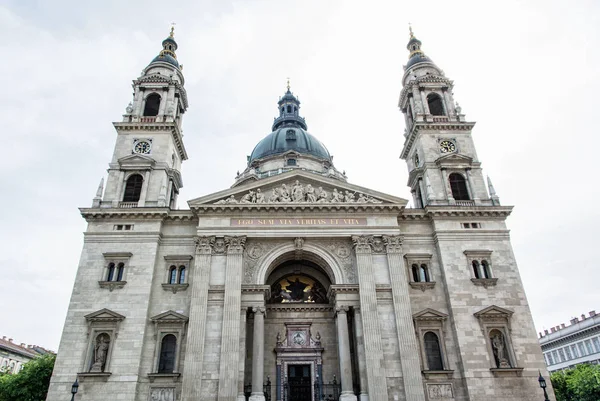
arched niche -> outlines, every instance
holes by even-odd
[[[301,259],[309,261],[318,265],[327,276],[331,284],[341,284],[345,282],[343,271],[334,257],[323,249],[314,245],[305,243],[302,248],[301,253]],[[287,261],[297,259],[298,251],[292,242],[275,248],[265,255],[257,271],[254,284],[267,284],[267,280],[271,273],[280,265]]]

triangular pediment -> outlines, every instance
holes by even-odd
[[[499,307],[495,305],[493,305],[473,314],[478,318],[491,318],[502,317],[507,318],[511,316],[514,312],[504,308]]]
[[[394,205],[401,208],[407,204],[407,200],[338,180],[303,171],[290,171],[279,175],[251,182],[205,196],[191,200],[188,203],[191,209],[212,205],[224,207],[235,206],[252,206],[256,207],[267,206],[301,206],[313,205],[342,207],[362,205],[369,206]]]
[[[170,310],[150,318],[151,321],[159,323],[185,323],[190,319],[184,315],[171,310]]]
[[[456,153],[452,153],[440,157],[435,161],[438,166],[443,167],[448,167],[453,166],[451,167],[470,166],[473,162],[473,158],[468,156]]]
[[[149,168],[153,166],[156,162],[152,157],[144,155],[138,154],[132,154],[118,159],[118,163],[120,168]]]
[[[422,311],[414,314],[413,319],[418,321],[439,320],[445,320],[448,316],[447,314],[440,312],[430,308],[427,308]]]
[[[105,308],[102,309],[97,311],[89,314],[85,316],[86,320],[91,322],[92,321],[108,322],[121,321],[126,317],[118,313]]]

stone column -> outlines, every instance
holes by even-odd
[[[144,174],[140,197],[138,204],[139,207],[144,207],[147,200],[148,194],[149,184],[150,174],[150,170],[146,170]]]
[[[241,283],[243,263],[243,252],[246,239],[246,236],[233,237],[225,236],[225,243],[227,248],[226,275],[224,298],[222,333],[221,338],[221,349],[219,369],[218,401],[230,401],[235,399],[238,394],[238,388],[240,333]]]
[[[348,306],[340,306],[336,308],[338,341],[339,361],[340,365],[341,393],[339,400],[344,401],[356,401],[356,397],[353,392],[352,370],[351,363],[351,356],[349,342],[349,333],[347,316]]]
[[[470,195],[471,199],[473,200],[475,204],[479,204],[480,202],[480,198],[476,195],[470,168],[467,168],[466,171],[467,180],[468,188]]]
[[[183,372],[182,385],[182,400],[199,400],[201,396],[202,376],[203,370],[204,348],[206,329],[206,322],[208,295],[209,278],[211,263],[211,255],[215,237],[198,237],[196,243],[195,264],[191,281],[191,297],[186,349],[185,360],[185,368]]]
[[[450,190],[448,188],[448,179],[447,172],[445,168],[441,168],[442,178],[442,186],[444,190],[444,194],[446,199],[448,200],[449,204],[455,204],[455,201]]]
[[[245,364],[246,342],[246,320],[247,312],[246,308],[242,308],[240,314],[240,337],[239,360],[238,387],[238,392],[237,401],[246,401],[244,391],[244,384]]]
[[[388,401],[388,396],[385,369],[383,365],[383,351],[382,347],[374,277],[372,263],[372,252],[371,245],[373,238],[372,236],[352,236],[356,256],[359,285],[360,306],[362,313],[362,321],[366,358],[366,365],[368,389],[369,397],[371,401]]]
[[[254,316],[253,339],[252,370],[252,390],[250,398],[250,401],[265,401],[263,389],[264,363],[264,323],[265,309],[262,307],[253,308]]]
[[[417,342],[410,304],[408,280],[405,266],[403,262],[401,245],[402,241],[402,236],[382,236],[386,246],[392,293],[393,302],[400,353],[400,359],[402,370],[406,401],[425,401],[424,389],[422,379],[419,352],[419,346]]]
[[[369,401],[368,390],[368,386],[366,368],[365,350],[363,333],[362,318],[360,311],[360,307],[354,307],[354,331],[356,342],[359,372],[359,378],[360,390],[359,401]]]
[[[446,106],[447,114],[449,117],[453,115],[455,115],[455,111],[454,106],[452,102],[448,88],[447,88],[443,91],[445,106]]]
[[[118,179],[117,183],[117,187],[114,199],[112,202],[112,206],[114,207],[118,207],[119,203],[123,198],[123,193],[122,195],[124,180],[125,172],[122,170],[117,173]]]
[[[427,98],[425,95],[424,88],[419,88],[420,95],[423,106],[424,112],[426,114],[430,114],[430,111],[428,105]]]

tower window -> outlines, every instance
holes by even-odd
[[[161,344],[160,356],[158,369],[158,373],[173,373],[175,368],[175,359],[177,340],[174,334],[168,334],[163,337]]]
[[[297,164],[297,160],[295,159],[288,159],[287,161],[287,165],[290,166],[296,166]]]
[[[292,111],[292,109],[290,105],[288,105],[287,108],[287,113],[291,113]]]
[[[429,108],[430,114],[438,116],[442,116],[445,115],[442,100],[439,95],[432,93],[427,96],[427,100]]]
[[[161,96],[155,93],[151,93],[146,99],[146,101],[143,115],[146,116],[157,116],[158,114],[161,100]]]
[[[431,278],[429,272],[429,270],[427,264],[423,263],[419,265],[418,263],[414,263],[411,267],[411,270],[413,282],[431,282]]]
[[[140,198],[143,181],[143,177],[138,174],[134,174],[127,179],[127,181],[124,193],[123,202],[138,202]]]
[[[457,173],[452,173],[449,177],[450,186],[454,200],[470,200],[470,198],[467,187],[465,178],[461,174]]]

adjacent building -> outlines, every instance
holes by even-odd
[[[52,352],[36,345],[27,345],[23,343],[19,344],[14,343],[12,338],[8,338],[4,335],[0,341],[0,371],[4,372],[17,373],[22,369],[24,364],[39,356]]]
[[[102,181],[91,207],[80,209],[88,227],[47,400],[62,401],[77,377],[80,383],[77,401],[121,400],[126,401],[245,401],[315,401],[324,399],[369,401],[482,400],[539,400],[538,371],[547,372],[505,223],[513,207],[502,205],[489,180],[485,181],[471,132],[475,123],[468,121],[452,95],[454,83],[421,49],[421,42],[410,33],[408,62],[397,78],[402,84],[398,107],[405,116],[404,145],[399,151],[408,168],[414,208],[407,208],[407,200],[352,183],[335,164],[325,145],[310,133],[298,100],[289,87],[277,102],[269,135],[259,135],[244,170],[220,191],[187,201],[189,209],[177,209],[178,193],[183,184],[182,163],[189,158],[181,130],[188,103],[185,80],[176,55],[178,46],[171,31],[160,52],[133,82],[134,96],[120,122],[115,122],[116,140],[105,187]],[[366,163],[362,167],[396,182],[397,174]],[[201,157],[202,152],[228,152],[224,149],[189,149],[189,157]],[[202,181],[211,171],[196,171],[185,179]]]
[[[570,325],[561,324],[539,334],[539,340],[544,356],[547,367],[550,372],[571,368],[579,364],[587,363],[594,364],[600,363],[600,316],[594,311],[590,311],[588,316],[582,314],[580,318],[576,317],[570,320]]]

